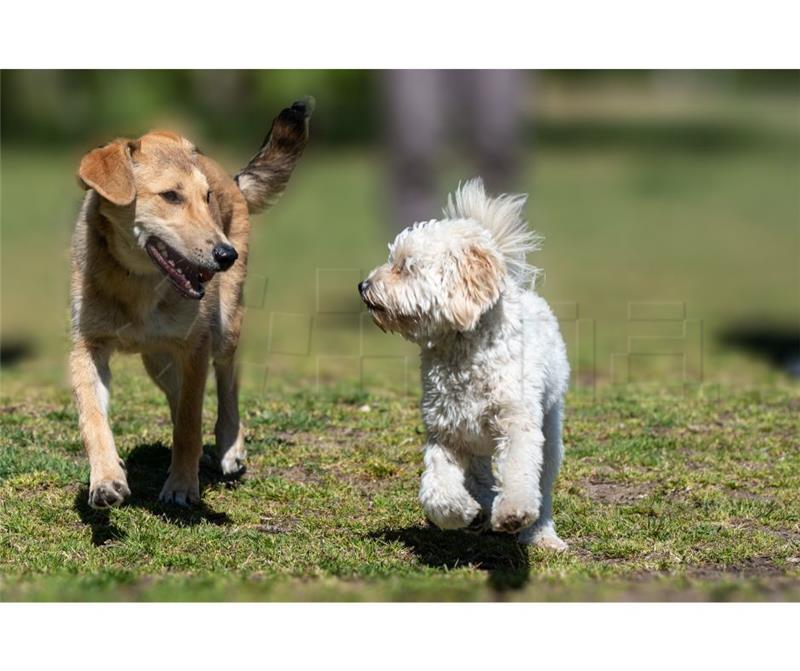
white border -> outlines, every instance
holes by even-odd
[[[302,2],[173,3],[163,0],[139,0],[135,3],[113,3],[106,0],[85,0],[78,4],[66,2],[5,2],[0,30],[0,66],[8,68],[32,67],[113,68],[376,68],[401,67],[646,68],[767,68],[800,66],[800,51],[797,47],[800,4],[792,0],[677,0],[644,2],[640,0],[561,0],[547,3],[504,0],[408,0],[388,2],[306,0]]]
[[[742,669],[785,668],[796,660],[796,625],[800,618],[798,604],[364,604],[128,604],[106,605],[90,604],[0,605],[3,667],[10,669],[80,669],[100,667],[117,671],[150,669],[239,668],[245,663],[273,669],[335,668],[385,670],[480,668],[658,670],[693,669]]]

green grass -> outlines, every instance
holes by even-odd
[[[312,143],[281,203],[254,223],[241,358],[250,470],[240,483],[222,482],[204,470],[203,506],[186,512],[156,503],[169,459],[170,430],[165,402],[132,357],[115,359],[112,422],[119,449],[127,461],[133,495],[129,505],[104,515],[86,508],[87,466],[66,381],[68,244],[81,194],[73,177],[80,153],[3,144],[1,272],[3,354],[17,344],[25,357],[2,370],[0,394],[0,599],[458,599],[800,599],[799,389],[768,361],[726,346],[720,335],[740,322],[798,329],[800,132],[796,100],[731,100],[708,113],[699,102],[686,119],[636,125],[634,134],[593,119],[591,105],[570,121],[544,127],[545,140],[529,158],[520,188],[533,192],[528,214],[547,240],[533,260],[547,275],[540,292],[558,309],[576,378],[568,402],[565,463],[556,491],[556,521],[571,550],[561,557],[519,548],[510,538],[441,532],[427,527],[416,499],[421,462],[415,350],[399,338],[385,336],[363,319],[354,289],[359,277],[385,257],[387,230],[380,154],[369,150],[323,150]],[[631,336],[674,337],[688,364],[670,356],[642,356],[620,373],[613,355],[627,352]],[[628,320],[629,302],[684,302],[693,337],[682,340],[684,323]],[[232,170],[250,153],[248,149],[221,155]],[[212,388],[207,392],[206,435],[210,441],[214,401]],[[441,193],[471,172],[449,169]]]
[[[369,396],[355,388],[270,396],[246,395],[242,403],[248,430],[249,470],[241,482],[224,482],[203,470],[203,505],[189,511],[156,503],[169,460],[170,429],[165,404],[137,366],[127,364],[118,375],[113,412],[116,441],[127,466],[134,497],[127,506],[104,514],[87,508],[87,465],[77,438],[75,413],[68,392],[57,388],[26,390],[7,379],[0,409],[3,429],[0,450],[0,570],[3,600],[121,600],[396,599],[409,600],[560,599],[795,599],[800,597],[800,503],[797,487],[800,459],[797,443],[800,392],[786,389],[725,394],[720,398],[623,390],[603,392],[597,400],[577,393],[570,398],[565,438],[567,455],[556,493],[556,521],[571,550],[558,556],[518,547],[510,537],[441,531],[428,527],[416,499],[421,463],[421,429],[415,399],[393,395]],[[207,396],[206,435],[211,435],[213,388]]]

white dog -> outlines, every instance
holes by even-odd
[[[537,270],[526,263],[526,254],[538,248],[538,237],[529,231],[521,214],[527,196],[487,197],[481,179],[473,179],[448,199],[443,219],[418,223],[400,233],[389,247],[389,262],[373,270],[358,289],[376,324],[384,331],[395,331],[421,346],[423,395],[420,409],[428,432],[419,498],[429,519],[442,529],[491,527],[495,531],[519,533],[519,542],[562,551],[568,546],[557,536],[552,517],[552,488],[562,460],[562,414],[569,373],[565,347],[556,319],[546,302],[529,288]]]

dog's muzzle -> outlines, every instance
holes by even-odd
[[[204,284],[212,279],[214,275],[214,271],[194,263],[187,259],[161,239],[155,236],[150,236],[145,244],[145,248],[154,263],[171,282],[181,295],[187,298],[198,300],[203,298],[205,292]]]
[[[225,271],[229,269],[238,258],[238,254],[234,247],[227,244],[218,244],[213,248],[212,255],[220,271]]]
[[[383,312],[385,309],[380,305],[374,303],[368,298],[367,293],[371,286],[370,280],[363,280],[358,285],[358,289],[361,299],[370,311],[375,312]]]

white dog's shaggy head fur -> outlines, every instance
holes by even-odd
[[[384,330],[396,331],[421,346],[422,410],[427,436],[419,499],[429,520],[443,529],[484,528],[518,534],[519,541],[557,550],[567,546],[557,535],[552,516],[552,488],[562,458],[561,415],[570,371],[557,320],[545,301],[529,288],[537,270],[527,264],[526,254],[538,248],[538,237],[528,230],[522,216],[525,196],[488,197],[479,178],[466,183],[449,200],[442,219],[418,223],[399,234],[390,247],[389,261],[374,270],[358,288],[375,322]]]
[[[482,180],[478,178],[467,182],[448,200],[443,219],[417,223],[400,233],[390,246],[388,262],[372,271],[360,287],[361,295],[377,325],[385,330],[394,331],[415,342],[430,340],[447,332],[473,330],[482,315],[495,304],[509,282],[521,287],[530,282],[537,271],[526,263],[526,254],[538,248],[539,238],[529,231],[521,214],[527,196],[487,197]]]

